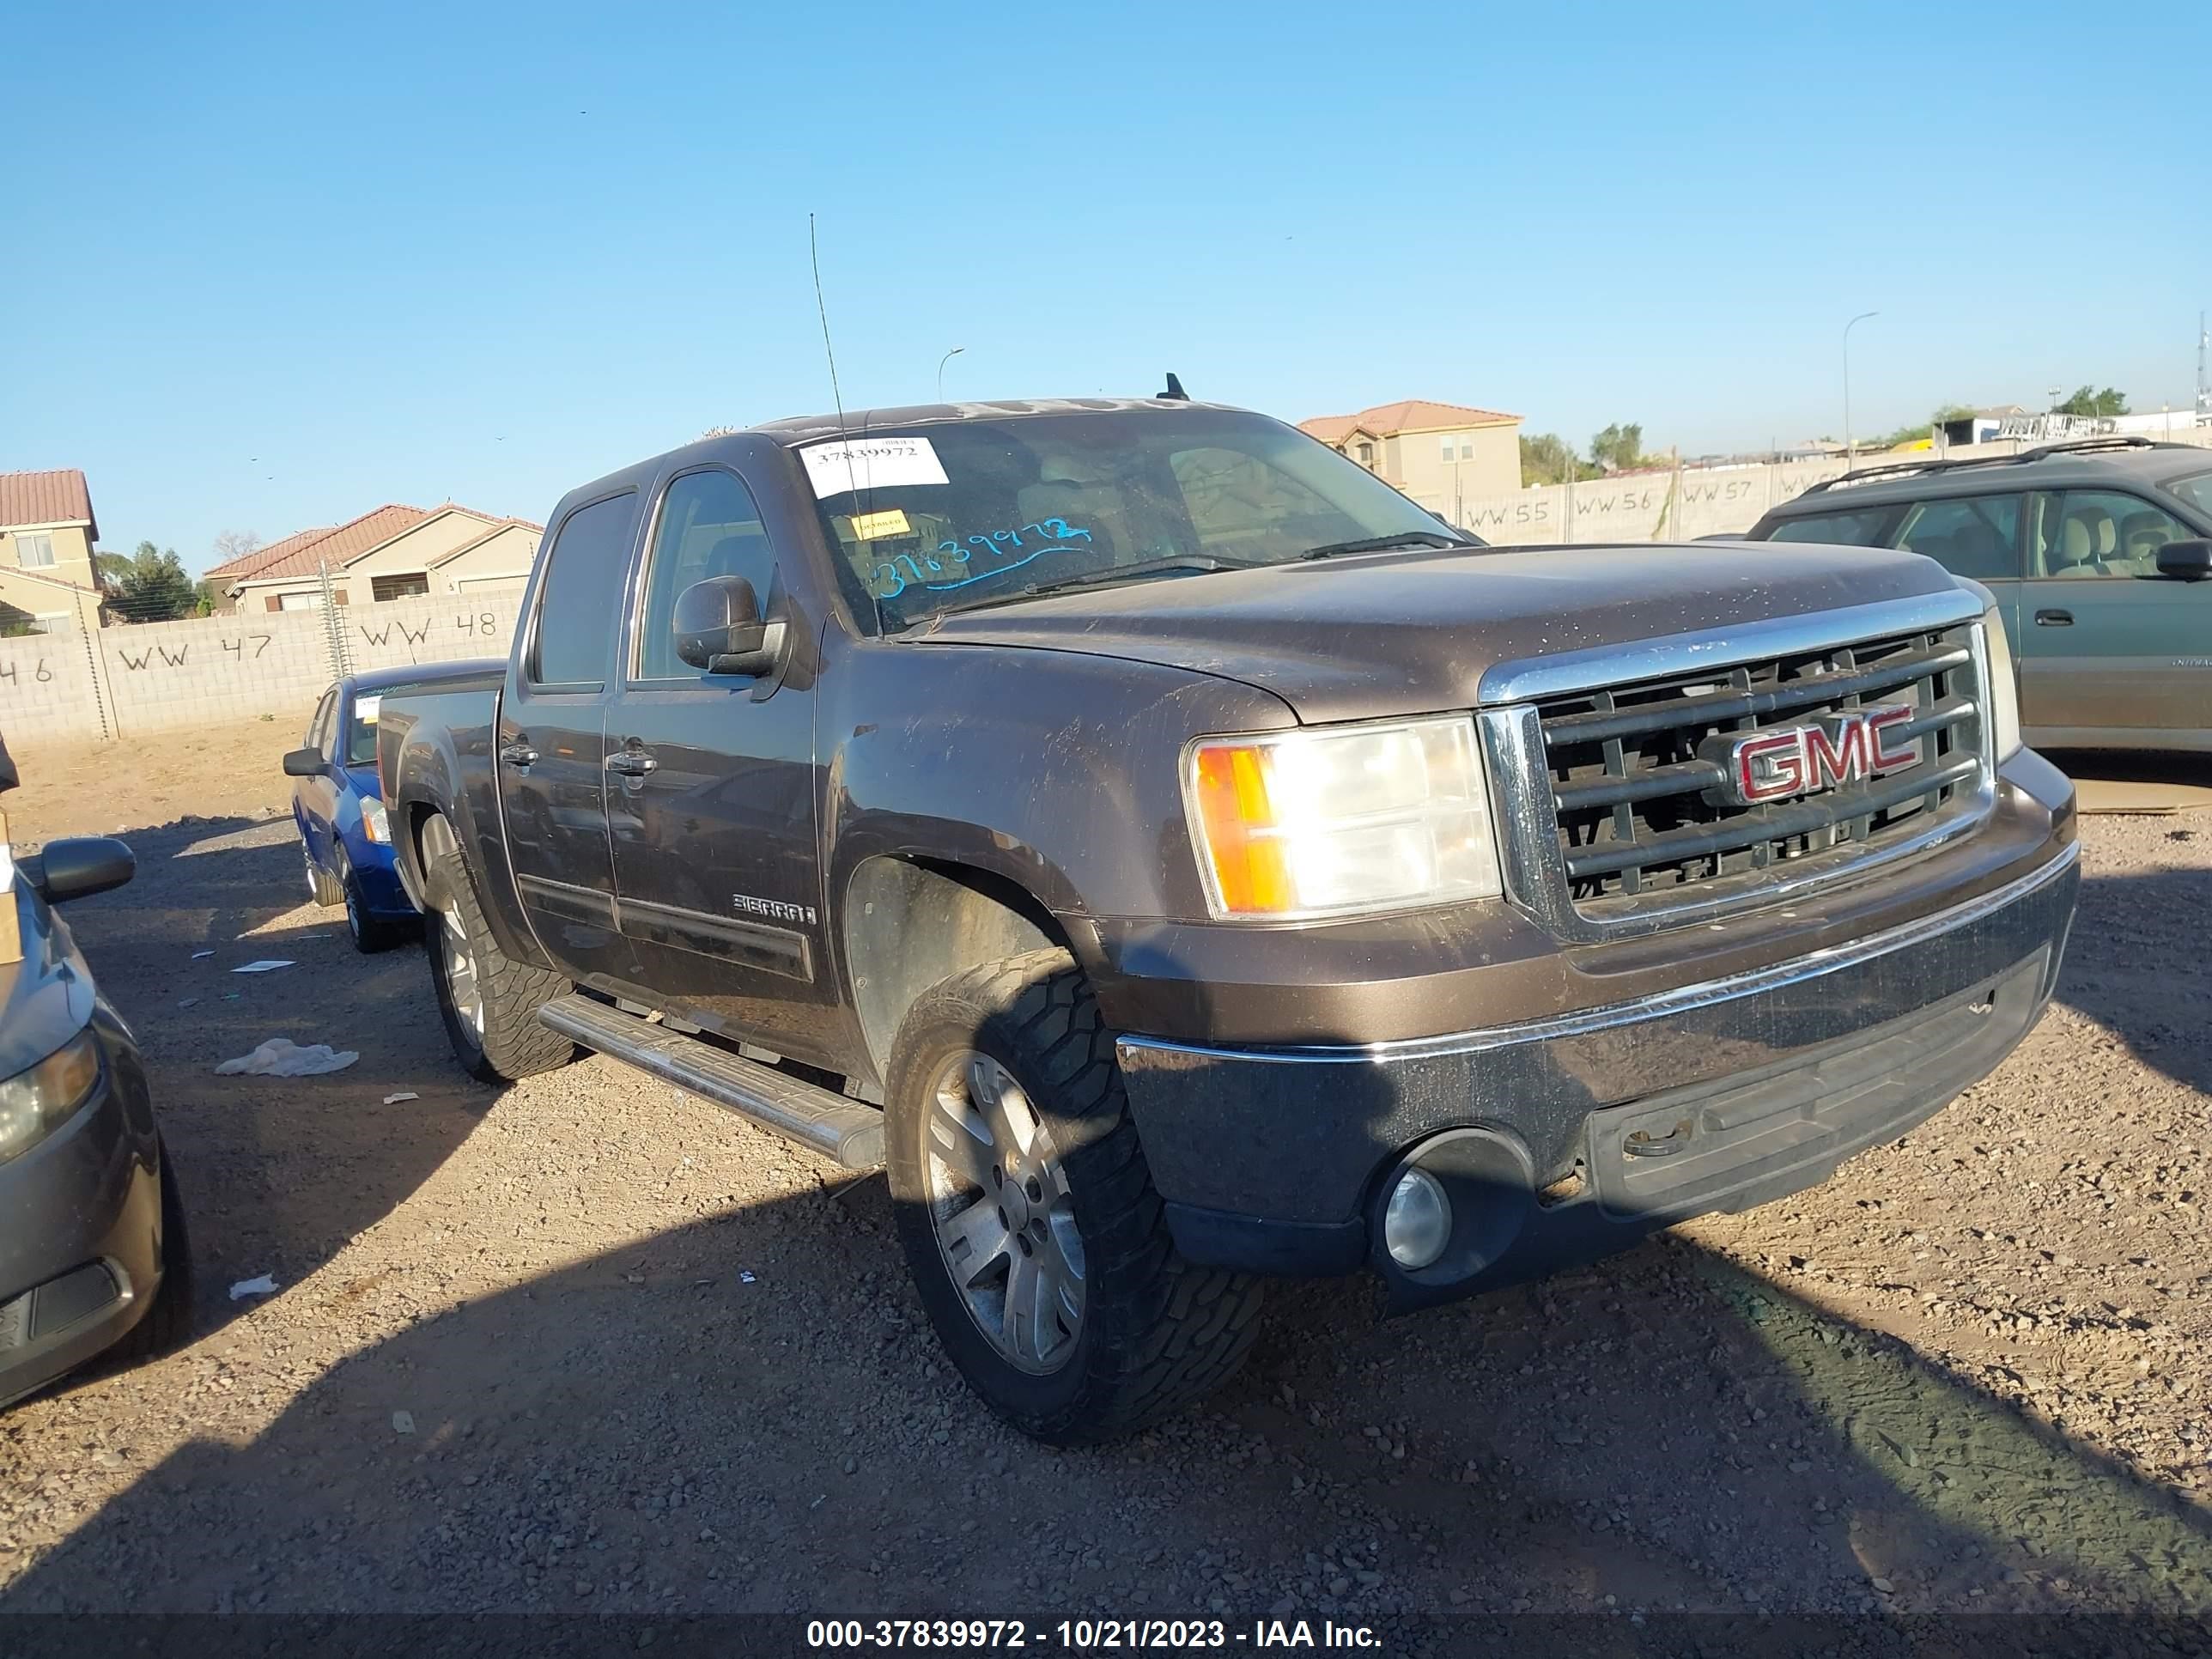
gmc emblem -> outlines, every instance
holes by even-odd
[[[1717,733],[1700,745],[1700,757],[1720,763],[1725,778],[1714,793],[1725,801],[1746,806],[1789,799],[1916,766],[1921,758],[1917,740],[1899,731],[1917,712],[1908,705],[1880,705],[1847,710],[1801,726],[1765,730],[1748,734]]]

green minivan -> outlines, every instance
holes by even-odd
[[[2014,648],[2025,737],[2034,747],[2212,751],[2212,448],[2132,437],[2106,437],[2052,445],[1991,459],[1923,461],[1864,469],[1822,483],[1767,513],[1744,539],[1910,549],[1986,587],[1996,597]]]

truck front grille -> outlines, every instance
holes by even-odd
[[[1787,878],[1838,876],[1910,849],[1984,810],[1989,781],[1972,623],[1963,623],[1840,643],[1661,679],[1626,684],[1539,700],[1533,725],[1549,791],[1556,855],[1536,860],[1576,916],[1601,927],[1686,908],[1711,909]],[[1908,706],[1891,741],[1917,751],[1917,764],[1759,805],[1739,805],[1725,796],[1726,769],[1714,750],[1754,732],[1814,726],[1856,708]]]

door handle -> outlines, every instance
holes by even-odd
[[[518,769],[526,769],[539,759],[538,752],[524,741],[517,740],[504,744],[499,751],[501,761]]]
[[[2035,612],[2034,621],[2038,626],[2072,626],[2075,617],[2070,611],[2057,609],[2041,609]]]
[[[641,778],[656,769],[658,763],[656,757],[642,749],[623,749],[609,757],[605,763],[608,770],[625,777]]]

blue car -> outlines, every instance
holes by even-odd
[[[481,673],[480,664],[404,667],[348,676],[324,693],[302,746],[285,756],[283,769],[294,781],[294,816],[301,837],[309,888],[315,902],[327,907],[343,905],[354,944],[363,952],[377,952],[417,933],[421,919],[395,875],[377,765],[377,714],[385,692],[423,690]]]

